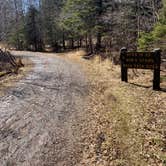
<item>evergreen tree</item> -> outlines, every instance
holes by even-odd
[[[40,5],[40,11],[42,23],[42,27],[43,37],[44,42],[46,45],[50,45],[56,49],[56,48],[58,45],[58,41],[60,37],[59,38],[61,31],[60,33],[60,29],[58,25],[58,20],[62,3],[62,1],[58,0],[41,0]]]
[[[104,8],[105,8],[103,0],[83,0],[85,1],[77,0],[67,0],[67,1],[64,7],[63,12],[61,19],[62,21],[62,25],[64,28],[64,29],[68,31],[70,35],[75,37],[76,38],[80,38],[78,37],[84,36],[88,37],[90,50],[93,52],[92,43],[92,38],[96,37],[96,48],[100,49],[101,45],[101,41],[103,28],[105,26],[103,23],[102,16],[105,11]]]
[[[147,40],[153,41],[152,38],[159,38],[159,32],[164,32],[164,8],[160,15],[158,11],[161,7],[161,0],[148,0],[144,1],[140,0],[126,0],[122,1],[112,0],[113,1],[105,0],[29,0],[12,0],[4,1],[0,0],[0,12],[1,16],[0,20],[2,24],[0,24],[0,40],[6,41],[14,46],[18,49],[21,49],[27,47],[34,47],[34,51],[42,48],[46,45],[52,46],[56,52],[60,46],[65,49],[67,43],[70,48],[85,46],[90,53],[94,53],[111,49],[117,51],[124,45],[130,49],[137,49],[138,39],[140,36],[146,36]],[[146,34],[152,30],[154,31],[154,35]],[[153,26],[158,20],[158,23],[153,30]],[[138,41],[144,43],[142,38]],[[165,0],[162,1],[165,3]]]
[[[26,43],[28,48],[35,51],[39,51],[42,50],[42,39],[40,26],[39,13],[37,9],[33,6],[30,6],[28,10],[28,12],[26,16],[25,31]]]

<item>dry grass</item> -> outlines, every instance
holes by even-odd
[[[129,75],[129,80],[130,84],[122,83],[120,80],[120,70],[119,66],[114,66],[109,60],[101,61],[98,57],[90,61],[81,59],[82,52],[77,52],[77,54],[70,55],[69,58],[83,65],[83,67],[89,76],[90,86],[91,84],[90,101],[88,108],[91,113],[88,120],[91,130],[85,142],[90,142],[90,146],[87,146],[84,155],[84,159],[80,165],[103,166],[162,166],[166,165],[166,92],[157,92],[152,90],[152,72],[143,70],[135,71],[130,70]],[[162,81],[161,87],[166,88],[166,82]],[[165,78],[164,72],[161,76]],[[142,87],[137,85],[144,85]]]
[[[13,73],[5,75],[2,77],[0,77],[0,96],[4,95],[6,90],[7,89],[12,87],[15,86],[16,83],[21,79],[26,76],[27,73],[32,70],[33,65],[32,60],[31,62],[28,58],[24,58],[23,57],[22,62],[24,65],[24,67],[20,68],[18,72],[18,74]],[[4,74],[2,71],[1,74]]]

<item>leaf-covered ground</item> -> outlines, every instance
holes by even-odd
[[[78,63],[81,63],[83,67],[89,76],[89,81],[91,86],[91,90],[89,99],[90,103],[87,109],[88,109],[91,114],[87,120],[87,131],[90,127],[89,133],[85,140],[87,144],[82,161],[80,165],[103,166],[162,166],[166,165],[166,81],[164,81],[166,76],[164,72],[161,73],[162,83],[161,82],[162,91],[152,91],[152,72],[143,70],[129,71],[129,84],[120,82],[120,67],[112,65],[112,63],[108,60],[102,61],[98,58],[91,60],[85,60],[80,57],[85,53],[81,52],[67,54],[68,58]]]

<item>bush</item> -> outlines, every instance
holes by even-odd
[[[139,49],[142,50],[147,50],[152,48],[150,47],[153,47],[158,43],[163,40],[166,36],[166,25],[161,24],[157,24],[154,28],[152,32],[148,33],[143,32],[142,34],[141,32],[141,36],[138,41]]]
[[[154,29],[152,32],[154,39],[155,40],[160,40],[160,38],[164,38],[162,37],[166,36],[166,25],[160,24],[158,24]]]
[[[139,49],[142,50],[146,50],[150,47],[149,46],[153,44],[154,40],[153,34],[151,33],[147,33],[143,32],[142,34],[141,32],[141,36],[138,41]]]

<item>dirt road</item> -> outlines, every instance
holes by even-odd
[[[85,113],[84,108],[86,104],[86,100],[85,100],[88,89],[86,79],[83,73],[78,66],[59,57],[53,57],[35,53],[23,53],[33,61],[35,65],[33,70],[24,79],[17,83],[16,88],[8,89],[6,95],[0,98],[0,166],[34,166],[38,165],[43,166],[74,166],[78,163],[82,149],[81,138],[81,126],[85,120],[84,117]]]

